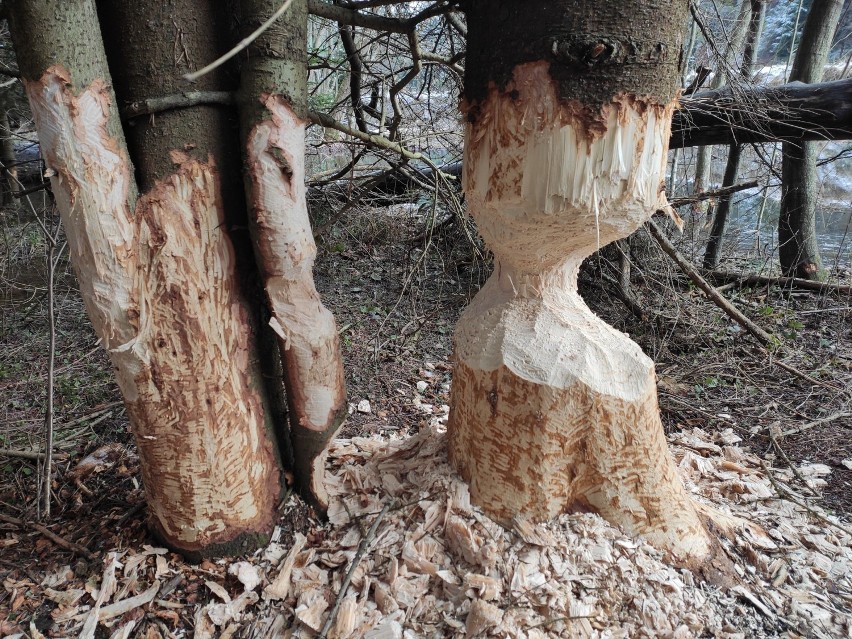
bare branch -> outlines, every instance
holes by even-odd
[[[274,23],[279,18],[280,18],[293,2],[293,0],[286,0],[263,24],[261,24],[257,29],[226,53],[201,69],[192,73],[186,74],[182,77],[189,81],[194,81],[225,63],[246,48]]]
[[[181,93],[138,101],[127,104],[121,111],[123,118],[130,118],[180,108],[187,108],[203,104],[216,105],[233,105],[235,101],[234,93],[223,91],[187,91]]]
[[[390,33],[410,34],[420,22],[441,14],[451,8],[452,3],[440,2],[436,3],[408,19],[389,18],[381,15],[364,13],[342,6],[330,4],[321,0],[308,0],[308,10],[310,14],[329,19],[344,24]]]
[[[325,127],[334,129],[358,139],[369,144],[393,151],[401,155],[410,159],[424,161],[437,170],[433,163],[427,157],[420,153],[409,150],[400,144],[380,135],[361,131],[352,128],[336,120],[328,114],[314,111],[309,111],[307,115],[310,121]]]

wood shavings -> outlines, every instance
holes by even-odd
[[[245,591],[252,591],[261,583],[261,576],[257,568],[249,562],[242,561],[231,565],[228,569],[228,573],[235,576],[243,584]]]
[[[8,593],[39,591],[55,605],[51,635],[92,637],[105,627],[113,637],[148,636],[157,628],[134,617],[144,605],[145,619],[193,618],[195,638],[239,636],[249,628],[256,638],[317,638],[339,596],[339,606],[327,632],[328,639],[437,639],[462,636],[508,639],[699,637],[838,637],[852,634],[848,604],[852,586],[852,537],[841,528],[831,527],[795,503],[778,498],[757,456],[738,446],[735,436],[690,429],[672,448],[684,480],[697,499],[751,524],[731,526],[736,537],[720,541],[742,576],[735,589],[722,592],[666,562],[662,554],[641,539],[628,537],[595,514],[563,515],[544,525],[516,519],[509,530],[496,524],[471,505],[468,487],[454,474],[446,460],[445,431],[438,419],[414,437],[363,437],[334,441],[327,463],[333,517],[323,529],[295,535],[292,545],[275,540],[265,551],[229,564],[206,562],[197,573],[163,549],[149,547],[109,552],[96,576],[83,584],[68,566],[46,569],[39,586],[29,580],[3,582]],[[378,512],[385,512],[352,574],[350,587],[343,592],[342,583],[369,526],[376,522]],[[192,580],[198,601],[168,600],[179,580]]]
[[[495,605],[483,600],[476,599],[472,602],[470,608],[465,624],[466,631],[469,637],[474,637],[483,633],[497,626],[502,622],[503,616],[503,611]]]

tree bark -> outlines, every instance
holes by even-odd
[[[294,475],[303,495],[321,512],[328,507],[328,498],[323,482],[326,446],[347,414],[343,369],[337,331],[333,316],[322,303],[313,281],[312,268],[317,253],[306,206],[305,171],[306,48],[307,0],[295,0],[283,16],[251,44],[242,66],[239,104],[250,224],[256,254],[272,316],[269,323],[277,332],[287,390]],[[243,30],[251,32],[279,7],[279,0],[242,0]]]
[[[734,68],[737,55],[742,50],[747,31],[747,26],[750,22],[752,13],[752,4],[750,0],[739,0],[739,10],[733,32],[729,38],[722,58],[716,60],[716,69],[710,85],[710,89],[720,89],[725,85],[732,68]],[[698,147],[693,192],[699,193],[709,189],[712,166],[712,145]],[[699,209],[706,211],[708,207],[707,203],[699,204]]]
[[[495,271],[460,319],[455,336],[455,367],[448,427],[450,460],[470,485],[473,500],[498,521],[509,526],[515,517],[545,520],[564,512],[593,510],[633,534],[640,534],[677,560],[693,566],[706,565],[717,549],[697,508],[684,489],[666,445],[658,410],[653,363],[634,342],[599,319],[577,294],[577,273],[582,260],[601,246],[630,234],[666,202],[662,187],[670,122],[678,89],[680,40],[687,4],[679,0],[632,1],[610,5],[604,12],[598,2],[527,2],[470,0],[465,3],[469,36],[463,108],[467,118],[464,177],[468,208],[495,257]]]
[[[797,145],[810,140],[835,140],[852,139],[852,78],[814,84],[795,82],[775,87],[762,86],[734,91],[728,88],[717,91],[704,91],[682,98],[673,118],[670,148],[680,148],[705,144],[755,143],[786,141]]]
[[[13,36],[47,165],[56,174],[51,180],[88,314],[111,358],[136,437],[152,527],[165,543],[192,557],[244,550],[262,542],[274,524],[281,487],[275,442],[270,435],[262,376],[254,347],[251,313],[241,287],[239,252],[226,231],[233,218],[226,214],[226,202],[242,202],[238,179],[236,195],[227,183],[227,158],[221,151],[229,117],[214,114],[211,106],[134,122],[132,150],[144,192],[137,200],[137,186],[118,115],[93,0],[17,0],[9,4]],[[208,34],[214,13],[195,3],[173,3],[168,12],[153,2],[123,3],[104,3],[109,33],[116,34],[115,86],[126,96],[150,97],[168,92],[188,53],[211,54]],[[173,58],[175,41],[184,57]]]
[[[3,110],[0,114],[0,191],[0,204],[5,207],[17,208],[18,202],[14,196],[19,190],[14,142],[8,117],[7,111]]]
[[[816,280],[824,277],[815,226],[816,208],[816,162],[818,153],[815,144],[810,141],[795,145],[787,142],[782,145],[782,192],[778,226],[779,255],[782,272],[785,276]],[[832,40],[843,6],[843,0],[814,0],[806,19],[801,41],[791,70],[791,80],[811,83],[820,82],[828,57]]]
[[[748,0],[751,9],[741,65],[739,71],[740,75],[746,83],[751,76],[759,45],[760,34],[766,7],[764,0]],[[720,198],[716,209],[710,234],[708,240],[703,262],[705,269],[712,270],[717,266],[720,258],[722,241],[729,213],[732,195],[728,195]],[[742,146],[738,144],[732,144],[729,149],[723,181],[721,188],[731,187],[737,179],[742,151]]]

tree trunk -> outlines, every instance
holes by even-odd
[[[460,319],[455,336],[455,366],[448,431],[451,461],[470,485],[472,497],[488,514],[507,526],[517,517],[543,521],[564,512],[593,510],[631,533],[640,534],[679,561],[698,566],[715,555],[714,541],[680,480],[666,444],[658,410],[653,363],[631,339],[599,320],[577,294],[577,274],[582,260],[603,245],[629,235],[666,203],[662,187],[670,122],[678,89],[680,41],[687,3],[681,0],[631,1],[601,7],[599,2],[527,2],[471,0],[465,3],[469,36],[463,108],[467,117],[464,176],[468,208],[495,257],[495,271]]]
[[[813,142],[805,142],[797,145],[786,143],[782,144],[782,194],[778,228],[780,265],[785,276],[807,279],[820,279],[824,276],[815,229],[816,203],[816,171],[817,149]],[[791,80],[808,83],[815,83],[821,80],[843,4],[843,0],[814,0],[806,18],[801,40],[791,71]]]
[[[234,174],[223,151],[232,117],[207,106],[136,120],[130,146],[143,192],[137,201],[137,186],[126,147],[92,0],[17,0],[9,4],[12,31],[23,77],[56,196],[87,311],[114,365],[139,450],[151,524],[164,542],[192,557],[239,550],[259,544],[272,529],[281,488],[275,441],[270,435],[262,376],[254,346],[252,314],[242,291],[240,252],[227,232],[234,222],[233,205],[243,200],[238,178],[236,193],[227,176]],[[160,96],[176,89],[176,77],[194,55],[209,56],[219,51],[209,36],[215,22],[213,9],[187,1],[172,3],[167,12],[158,2],[104,3],[109,22],[105,32],[116,34],[116,85],[126,98]]]
[[[748,0],[751,8],[746,38],[740,70],[740,75],[745,82],[749,81],[756,58],[759,45],[760,34],[766,6],[764,0]],[[722,241],[729,212],[732,195],[728,195],[720,198],[716,209],[710,234],[708,240],[703,262],[704,268],[710,270],[716,268],[720,258]],[[722,185],[723,189],[733,185],[737,179],[742,151],[742,145],[734,144],[730,146]]]
[[[751,8],[751,0],[739,0],[739,10],[733,32],[729,38],[723,57],[716,60],[716,69],[710,85],[710,89],[719,89],[725,85],[731,68],[735,63],[735,58],[741,50],[746,33],[746,25],[750,22]],[[695,176],[693,188],[693,193],[699,193],[709,190],[711,186],[710,180],[712,171],[712,146],[707,145],[697,148]],[[707,202],[699,204],[697,208],[705,212],[710,208]]]
[[[17,200],[14,196],[19,190],[14,141],[9,123],[7,111],[3,110],[0,114],[0,191],[0,204],[5,207],[17,208],[18,204]]]
[[[326,510],[329,501],[322,481],[326,446],[346,416],[346,404],[343,370],[336,325],[332,314],[323,306],[313,280],[312,271],[316,248],[309,222],[305,196],[305,170],[306,48],[307,12],[306,0],[295,0],[283,17],[263,33],[249,48],[242,66],[240,97],[241,124],[250,224],[256,255],[272,314],[270,321],[278,336],[288,397],[294,474],[303,494],[320,511]],[[242,0],[242,29],[250,33],[280,6],[279,0]]]

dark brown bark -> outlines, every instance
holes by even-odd
[[[0,115],[0,191],[0,202],[4,207],[18,207],[18,199],[14,196],[19,192],[18,173],[15,156],[14,139],[9,124],[7,112],[3,111]]]
[[[738,88],[735,92],[728,88],[715,91],[702,91],[680,99],[680,107],[673,119],[670,149],[711,144],[752,143],[787,141],[795,144],[810,140],[852,139],[852,78],[842,80],[815,84],[795,82],[776,87]]]
[[[787,142],[782,145],[782,193],[778,225],[779,255],[782,272],[786,276],[807,279],[822,279],[824,275],[816,234],[816,162],[818,152],[813,142],[795,144]],[[790,78],[794,81],[813,83],[821,80],[835,30],[844,4],[843,0],[815,0],[811,6],[805,24],[800,45],[793,64]]]
[[[547,61],[550,65],[550,73],[563,100],[578,100],[594,115],[617,94],[639,95],[661,104],[668,103],[680,88],[678,72],[683,42],[682,28],[686,17],[686,3],[665,3],[634,0],[603,5],[594,1],[536,3],[534,11],[525,3],[508,0],[467,0],[463,5],[469,25],[478,24],[478,29],[471,29],[468,38],[464,96],[470,104],[486,98],[490,87],[504,89],[510,81],[515,67],[528,62]],[[659,19],[662,3],[671,12],[664,21]],[[494,41],[495,34],[499,34],[499,44]]]

